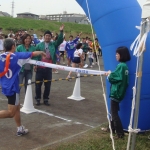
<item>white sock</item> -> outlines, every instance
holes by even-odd
[[[21,131],[22,130],[22,126],[16,128],[18,129],[16,130]]]

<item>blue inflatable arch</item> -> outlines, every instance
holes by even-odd
[[[137,0],[87,0],[89,8],[91,18],[91,22],[97,35],[101,45],[103,51],[103,55],[104,67],[106,71],[111,70],[113,71],[116,67],[118,63],[115,58],[115,52],[118,46],[126,46],[129,48],[132,43],[139,33],[135,26],[140,25],[141,19],[141,8]],[[147,117],[150,113],[150,61],[149,63],[150,57],[150,51],[148,51],[150,47],[150,43],[147,42],[147,50],[144,55],[144,61],[142,83],[140,105],[139,119],[138,128],[143,129],[141,130],[146,130],[150,129],[150,121],[149,117]],[[131,53],[131,57],[132,55],[131,61],[127,64],[129,68],[130,76],[129,86],[127,90],[126,95],[124,99],[120,104],[120,115],[123,125],[124,129],[128,129],[130,118],[131,110],[131,106],[133,95],[132,89],[134,85],[136,68],[136,57]],[[89,18],[89,14],[87,8],[86,0],[76,0],[83,9]],[[109,93],[110,85],[107,81],[106,87],[107,85],[107,94],[108,106],[110,106]],[[149,42],[149,37],[148,40]]]

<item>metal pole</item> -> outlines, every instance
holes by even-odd
[[[137,83],[136,97],[135,101],[136,100],[135,106],[134,119],[133,125],[133,129],[137,129],[138,125],[139,108],[140,104],[140,98],[141,90],[142,76],[143,60],[144,55],[143,53],[140,57],[139,55],[139,62],[137,76],[138,74]],[[135,150],[136,136],[137,134],[136,133],[132,133],[132,141],[131,150]],[[145,31],[146,23],[143,23],[141,27],[141,37],[144,35]],[[142,23],[143,22],[147,19],[142,19]]]

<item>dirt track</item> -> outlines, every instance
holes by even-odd
[[[70,100],[66,98],[72,95],[73,90],[75,83],[75,79],[71,81],[64,81],[52,82],[50,98],[50,106],[46,106],[42,104],[41,106],[37,106],[34,104],[35,108],[42,112],[35,112],[37,113],[27,114],[21,113],[22,123],[25,126],[29,129],[30,133],[27,135],[20,137],[15,136],[16,132],[16,127],[15,123],[13,119],[0,119],[0,150],[23,150],[38,149],[47,145],[56,144],[66,139],[72,138],[81,134],[92,128],[96,127],[103,123],[107,121],[106,116],[106,112],[102,92],[100,77],[86,77],[81,79],[81,96],[85,97],[85,100],[80,101]],[[7,101],[6,97],[0,94],[0,110],[7,108]],[[68,73],[63,71],[59,71],[59,74],[53,74],[53,79],[66,78]],[[24,88],[22,88],[20,98],[22,105],[24,101]],[[33,99],[35,95],[34,89],[34,85],[32,85]],[[100,62],[102,70],[103,70],[102,60],[100,57]],[[96,64],[93,68],[94,70],[98,70],[98,66],[97,68]]]

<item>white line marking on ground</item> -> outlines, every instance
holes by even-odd
[[[58,116],[54,116],[54,117],[65,120],[65,121],[70,122],[73,120],[69,120]]]
[[[73,120],[69,120],[62,117],[56,116],[50,113],[36,109],[38,113],[39,112],[45,114],[49,116],[54,116],[52,117],[58,118],[62,120],[64,120],[68,122],[71,122]]]
[[[36,109],[35,109],[37,112],[48,115],[49,116],[55,116],[53,114],[43,111]]]
[[[94,128],[96,127],[86,124],[84,124],[80,122],[75,122],[75,124],[82,124],[89,127]]]
[[[41,110],[35,109],[37,112],[48,115],[49,116],[51,116],[65,121],[70,122],[73,120],[69,120],[67,119],[62,117],[56,116],[55,115]],[[93,128],[95,127],[93,126],[79,122],[73,122],[76,124],[80,124]],[[19,105],[24,106],[22,104]]]
[[[50,113],[36,109],[37,111],[37,112],[45,114],[49,116],[52,116],[59,119],[69,122],[73,121],[71,120],[69,120],[65,118],[58,116],[56,116]],[[89,127],[94,128],[94,126],[93,126],[79,122],[75,122],[75,124],[82,124]]]

